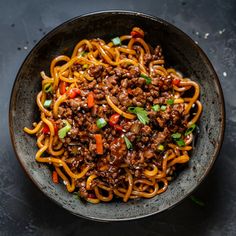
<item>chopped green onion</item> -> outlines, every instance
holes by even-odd
[[[119,37],[116,37],[111,40],[114,45],[121,45],[121,41]]]
[[[105,119],[103,118],[99,118],[96,122],[98,128],[100,129],[107,125],[107,123]]]
[[[145,125],[148,123],[149,123],[149,119],[147,115],[147,111],[144,110],[144,108],[138,107],[129,107],[128,110],[130,112],[136,114],[138,119],[139,119],[139,121]]]
[[[46,83],[48,84],[45,84],[43,88],[44,92],[48,93],[52,91],[52,85],[50,83]]]
[[[64,122],[65,126],[58,131],[58,134],[59,138],[63,139],[71,129],[71,125],[68,123],[69,122],[65,120]]]
[[[182,147],[186,145],[183,139],[176,139],[175,142],[176,142],[178,146]]]
[[[192,133],[195,128],[196,128],[196,124],[193,124],[186,130],[185,135],[186,136]]]
[[[82,68],[85,69],[86,69],[90,66],[88,64],[84,64]]]
[[[190,198],[192,201],[198,205],[203,207],[204,205],[205,207],[205,203],[199,199],[192,195],[191,194]]]
[[[178,139],[181,138],[181,134],[179,133],[175,133],[170,136],[174,139]]]
[[[124,135],[124,140],[126,144],[127,148],[128,149],[132,149],[133,146],[129,139],[125,136]]]
[[[44,105],[45,108],[51,107],[50,106],[52,102],[52,100],[45,100]]]
[[[160,109],[160,105],[156,104],[157,105],[152,106],[152,109],[155,111],[159,111]]]
[[[87,53],[88,52],[83,51],[81,52],[80,52],[78,56],[81,57],[85,56]]]
[[[167,107],[166,105],[162,105],[161,108],[162,111],[165,111]]]
[[[172,99],[168,99],[167,102],[168,105],[170,105],[174,104],[174,100]]]
[[[157,148],[159,151],[163,151],[164,150],[164,146],[160,144],[160,146],[159,144]]]
[[[66,87],[66,91],[68,91],[69,87]]]
[[[152,80],[151,78],[144,74],[139,75],[146,80],[146,84],[151,84]]]

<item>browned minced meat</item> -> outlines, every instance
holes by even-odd
[[[84,67],[76,64],[72,66],[72,71],[86,71],[93,80],[84,82],[79,84],[80,94],[76,98],[70,99],[60,105],[58,112],[59,116],[59,128],[63,127],[63,120],[67,120],[71,125],[71,129],[62,141],[66,151],[63,158],[71,160],[67,162],[73,172],[80,172],[84,166],[89,165],[90,169],[84,177],[76,181],[80,196],[86,198],[91,192],[86,189],[86,180],[89,175],[94,174],[98,176],[93,182],[93,185],[99,184],[100,181],[113,188],[124,182],[124,169],[120,165],[126,165],[135,178],[142,178],[144,169],[150,164],[154,164],[161,168],[163,154],[156,148],[161,144],[165,146],[167,143],[172,141],[171,134],[175,132],[181,132],[186,129],[188,117],[184,115],[184,107],[182,104],[166,105],[167,99],[173,99],[172,76],[163,77],[159,75],[154,75],[150,84],[147,84],[145,78],[141,77],[141,72],[138,67],[131,65],[122,65],[115,67],[111,66],[107,67],[100,65],[96,65]],[[149,118],[149,123],[145,124],[141,123],[139,119],[128,120],[121,116],[118,123],[122,130],[116,130],[113,126],[109,125],[109,119],[116,112],[107,104],[106,95],[110,95],[111,101],[123,111],[127,112],[129,107],[141,107],[145,109]],[[158,46],[149,53],[144,54],[144,64],[149,72],[148,66],[152,61],[164,59],[161,48],[162,47]],[[97,155],[94,134],[102,134],[104,155]],[[87,99],[89,92],[93,92],[95,100],[95,104],[92,108],[88,108],[87,103]],[[97,127],[96,122],[98,118],[103,118],[107,121],[107,125],[101,129]],[[165,104],[166,110],[153,111],[152,106]],[[132,148],[128,149],[124,139],[124,135],[132,144]],[[134,48],[139,53],[138,46]],[[121,54],[122,58],[127,55]]]

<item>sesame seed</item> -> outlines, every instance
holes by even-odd
[[[226,77],[227,77],[227,72],[223,72],[223,76]]]
[[[211,33],[205,33],[204,38],[205,39],[207,39],[210,34]]]

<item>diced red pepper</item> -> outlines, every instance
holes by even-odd
[[[53,171],[52,175],[52,179],[54,183],[58,184],[59,183],[58,174],[56,171]]]
[[[116,113],[112,115],[109,120],[109,124],[112,126],[113,126],[118,123],[120,116],[120,114]]]
[[[133,93],[132,89],[130,88],[127,89],[128,94],[132,95]]]
[[[74,98],[79,94],[80,94],[80,90],[77,88],[73,88],[68,91],[67,92],[67,93],[69,97],[69,98],[73,99]]]
[[[176,78],[175,77],[172,81],[172,84],[178,86],[180,82],[180,79]]]
[[[50,133],[50,129],[49,129],[48,125],[45,124],[43,129],[42,130],[43,133],[45,134],[49,134]],[[58,127],[55,123],[54,126],[54,131],[56,135],[58,132]]]
[[[54,131],[57,136],[58,133],[58,127],[55,123],[54,125]]]
[[[88,195],[88,199],[89,198],[95,199],[96,198],[95,194],[89,193]]]
[[[67,86],[66,82],[62,81],[61,81],[59,85],[60,94],[62,95],[66,93],[66,86]]]
[[[100,134],[95,134],[94,137],[95,137],[96,145],[96,153],[100,155],[104,154],[103,153],[103,144],[102,135]]]
[[[42,130],[43,133],[45,134],[49,134],[50,132],[50,131],[49,127],[45,124],[43,129]]]
[[[144,31],[138,27],[134,27],[131,32],[131,36],[134,38],[138,38],[136,37],[143,38],[144,36]]]
[[[88,95],[88,108],[90,108],[94,106],[95,104],[94,96],[93,92],[90,92]]]
[[[115,123],[114,128],[119,131],[123,131],[123,127],[120,125],[116,124]]]

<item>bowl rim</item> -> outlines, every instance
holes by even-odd
[[[115,9],[113,10],[107,10],[95,11],[73,17],[63,22],[51,30],[45,35],[34,45],[25,58],[21,64],[16,75],[12,88],[10,96],[9,108],[8,113],[8,125],[10,133],[11,142],[14,150],[15,155],[25,173],[28,177],[41,192],[48,198],[62,208],[66,210],[72,214],[86,219],[103,222],[115,222],[133,220],[139,219],[162,213],[173,208],[181,203],[195,191],[202,183],[206,178],[214,165],[221,149],[223,143],[225,130],[225,118],[226,114],[225,109],[225,102],[222,88],[217,74],[207,55],[199,45],[195,43],[193,39],[186,33],[171,23],[156,16],[136,11],[132,11]],[[14,135],[13,126],[13,118],[12,109],[14,100],[13,93],[20,73],[25,63],[32,53],[41,43],[49,38],[62,27],[67,25],[72,22],[76,21],[82,18],[91,16],[96,15],[103,15],[106,14],[122,14],[134,16],[138,16],[158,22],[172,28],[179,33],[184,36],[187,40],[191,42],[192,46],[196,48],[204,59],[209,68],[212,73],[218,89],[219,93],[219,100],[221,101],[220,108],[222,115],[220,123],[220,131],[219,135],[217,148],[212,157],[211,163],[209,167],[199,180],[198,184],[193,187],[183,198],[169,206],[165,207],[158,211],[152,212],[148,214],[123,218],[111,219],[107,218],[103,218],[88,216],[73,212],[68,209],[61,204],[47,193],[47,192],[40,188],[39,184],[35,181],[26,168],[25,168],[17,151],[16,143]]]

